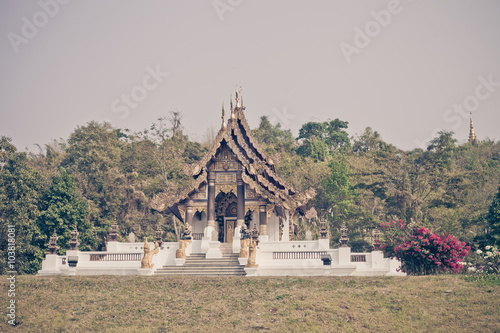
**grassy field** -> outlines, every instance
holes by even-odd
[[[282,332],[500,332],[500,278],[479,279],[463,276],[442,275],[421,277],[301,277],[264,277],[256,278],[234,277],[174,277],[52,277],[18,276],[16,283],[16,326],[12,327],[4,320],[0,325],[0,331],[5,332],[231,332],[255,331]],[[1,298],[2,309],[6,313],[8,287],[6,277],[2,275],[0,284],[5,296]]]

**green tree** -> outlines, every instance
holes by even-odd
[[[496,245],[500,245],[500,186],[498,191],[489,208],[486,218],[488,224],[488,228],[487,239]]]
[[[43,176],[31,165],[26,153],[16,153],[15,148],[11,147],[9,157],[0,174],[0,233],[6,236],[9,226],[13,226],[15,230],[16,252],[15,260],[16,268],[11,270],[16,270],[21,274],[35,274],[41,267],[41,262],[44,256],[44,250],[47,240],[35,222],[39,215],[40,202],[44,186]],[[2,253],[0,260],[0,274],[6,274],[7,268],[7,237],[0,237],[0,246]]]
[[[127,138],[121,130],[113,128],[109,123],[98,123],[93,121],[84,126],[80,126],[70,135],[64,159],[61,164],[68,172],[75,176],[76,181],[81,193],[88,201],[90,221],[94,226],[100,242],[99,246],[102,246],[104,238],[107,234],[110,226],[115,220],[120,220],[124,213],[123,206],[126,201],[126,193],[123,188],[123,183],[124,176],[120,171],[122,147],[126,144]]]
[[[1,135],[0,142],[0,171],[2,171],[4,166],[10,158],[11,155],[17,151],[16,147],[12,144],[12,140],[10,137],[2,136]]]
[[[328,212],[329,224],[332,246],[337,246],[340,235],[339,229],[342,223],[346,222],[349,229],[350,244],[354,251],[360,251],[368,250],[370,246],[364,239],[365,224],[371,224],[371,220],[366,219],[361,206],[356,205],[357,195],[354,187],[351,181],[351,171],[346,156],[336,154],[330,161],[328,165],[330,172],[324,180],[315,201],[322,212]]]
[[[267,154],[272,155],[278,153],[292,153],[294,149],[295,143],[291,130],[285,130],[281,128],[281,124],[279,123],[275,125],[271,124],[267,116],[262,116],[260,120],[259,127],[253,130],[252,132],[254,136],[263,146]]]
[[[348,122],[342,121],[337,118],[337,119],[321,123],[315,122],[309,122],[303,125],[299,131],[299,135],[297,139],[302,139],[305,145],[306,143],[314,138],[316,138],[324,142],[328,148],[330,152],[343,148],[347,148],[351,146],[348,134],[345,130],[348,126]],[[307,150],[301,152],[306,153],[309,151]]]
[[[456,146],[457,140],[453,138],[454,132],[450,131],[439,131],[437,137],[432,139],[429,143],[427,149],[427,153],[422,156],[427,159],[432,163],[431,168],[437,171],[450,170],[452,161],[452,155]]]
[[[305,141],[302,145],[298,147],[296,151],[298,155],[305,157],[309,157],[317,161],[325,161],[330,155],[329,147],[323,140],[316,136],[312,136]]]
[[[383,141],[380,135],[377,131],[374,131],[371,127],[367,127],[361,135],[357,138],[354,141],[352,149],[354,153],[359,152],[364,153],[387,149],[388,144]]]
[[[345,214],[346,213],[345,208],[351,203],[354,196],[353,186],[350,181],[350,169],[345,157],[341,155],[335,156],[337,157],[332,158],[328,165],[330,170],[329,176],[324,180],[323,185],[328,204],[331,206],[335,206],[341,208],[340,210]]]
[[[51,184],[43,198],[42,210],[37,220],[38,227],[48,239],[54,231],[59,236],[58,243],[60,247],[59,253],[62,254],[69,248],[69,242],[71,238],[71,233],[76,223],[79,234],[80,250],[90,250],[94,248],[97,243],[96,235],[93,231],[93,226],[87,218],[89,213],[86,201],[79,195],[76,185],[74,177],[63,168],[60,168],[57,173],[53,175]]]

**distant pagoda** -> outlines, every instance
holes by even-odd
[[[470,144],[477,145],[479,142],[476,136],[474,129],[472,117],[472,115],[470,112],[470,124],[469,139],[468,141]]]

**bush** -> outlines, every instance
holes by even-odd
[[[452,235],[438,235],[423,227],[411,227],[399,219],[399,222],[386,222],[381,224],[384,234],[384,239],[381,243],[381,248],[388,257],[400,260],[402,264],[401,270],[410,275],[419,275],[436,274],[440,272],[450,272],[457,273],[464,267],[461,262],[462,258],[468,255],[470,247],[465,244]]]
[[[496,274],[500,273],[500,252],[496,246],[487,245],[482,249],[478,249],[470,254],[467,258],[466,263],[466,267],[467,273],[482,274]]]

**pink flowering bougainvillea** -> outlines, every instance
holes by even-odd
[[[457,274],[463,267],[460,260],[467,255],[470,249],[464,242],[460,242],[457,238],[452,235],[438,235],[423,227],[417,228],[410,228],[404,221],[396,221],[382,223],[381,227],[384,232],[384,239],[381,243],[381,248],[388,257],[399,259],[402,263],[402,271],[410,275],[416,275],[435,274],[441,272],[450,271]]]

